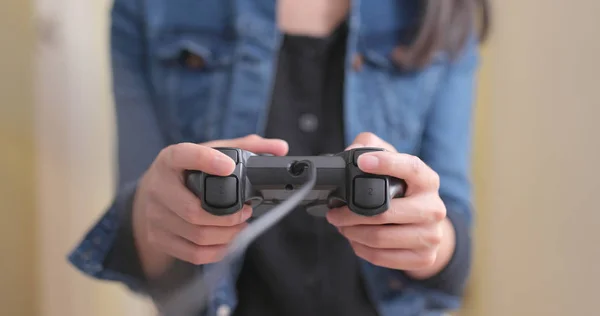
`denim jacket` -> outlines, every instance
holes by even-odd
[[[111,50],[118,133],[119,185],[113,203],[70,254],[69,261],[84,273],[98,279],[119,281],[136,291],[144,291],[137,280],[104,267],[103,263],[114,242],[121,215],[130,205],[137,181],[161,149],[170,144],[187,141],[195,143],[264,133],[276,58],[281,36],[276,26],[276,9],[274,0],[116,0],[112,9]],[[445,203],[449,217],[455,225],[458,239],[466,240],[464,252],[470,257],[470,228],[472,220],[470,169],[472,108],[478,56],[476,40],[469,41],[457,58],[452,59],[444,52],[437,53],[431,64],[417,71],[404,70],[396,66],[389,57],[393,47],[408,40],[417,23],[417,0],[352,0],[350,12],[344,99],[345,140],[348,145],[360,132],[372,132],[393,145],[398,151],[418,156],[438,173],[441,180],[440,195]],[[439,315],[460,305],[462,288],[466,282],[470,267],[468,261],[453,261],[438,276],[440,280],[452,280],[452,291],[427,281],[412,280],[401,272],[361,262],[370,297],[381,315]],[[210,300],[208,315],[227,315],[236,305],[235,283],[238,271],[233,271],[221,284]]]

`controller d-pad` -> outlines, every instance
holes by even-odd
[[[238,202],[237,198],[238,194],[238,178],[231,176],[229,177],[207,177],[205,181],[205,203],[213,207],[222,208],[232,207]]]
[[[385,204],[386,198],[386,190],[385,186],[386,184],[384,179],[378,178],[358,177],[354,179],[353,188],[354,195],[353,200],[355,205],[361,208],[368,209],[375,209],[380,207]]]

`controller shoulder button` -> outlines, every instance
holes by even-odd
[[[239,162],[238,155],[238,151],[235,149],[219,149],[219,151],[228,156],[237,164]]]
[[[379,151],[383,151],[383,149],[373,148],[358,148],[353,151],[353,164],[356,166],[358,166],[358,162],[357,164],[358,158],[359,156],[365,153]]]

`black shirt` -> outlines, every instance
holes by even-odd
[[[326,219],[311,216],[302,208],[298,208],[274,227],[259,237],[248,249],[237,285],[239,303],[234,315],[241,316],[262,316],[279,315],[294,316],[377,315],[366,293],[361,278],[359,262],[348,242]],[[278,62],[273,94],[265,137],[282,138],[289,142],[289,155],[318,155],[326,153],[336,153],[344,150],[343,108],[344,68],[347,30],[344,24],[328,38],[311,38],[303,36],[284,36]]]

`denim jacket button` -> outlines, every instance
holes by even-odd
[[[231,309],[229,306],[225,305],[221,305],[217,308],[216,312],[216,316],[230,316],[231,314]]]
[[[403,287],[403,285],[401,281],[395,278],[391,278],[393,279],[390,279],[388,285],[391,290],[401,290]]]
[[[102,244],[103,240],[100,236],[97,236],[93,238],[92,241],[94,245],[99,246]]]
[[[194,69],[199,69],[203,67],[204,67],[205,62],[203,58],[202,57],[188,52],[185,57],[185,62],[188,67]]]
[[[352,61],[352,67],[354,70],[355,71],[360,71],[364,62],[364,57],[360,54],[355,54]]]
[[[88,262],[92,259],[92,255],[91,251],[86,251],[80,255],[81,259],[86,262]]]

